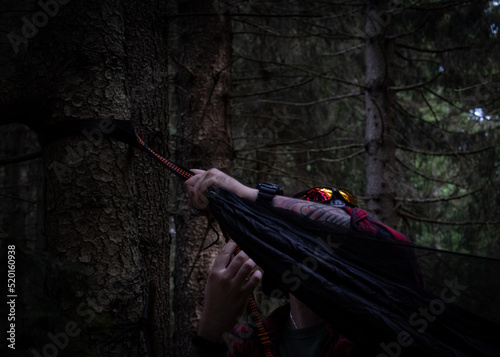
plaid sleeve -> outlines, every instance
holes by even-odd
[[[228,357],[258,357],[260,356],[258,340],[257,342],[254,331],[252,327],[247,323],[241,325],[237,325],[229,336],[229,350]]]

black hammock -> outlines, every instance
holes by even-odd
[[[245,200],[224,189],[214,188],[210,190],[210,209],[217,219],[223,231],[229,232],[232,238],[272,279],[278,288],[291,293],[330,322],[357,346],[371,356],[500,356],[500,326],[491,320],[498,321],[499,312],[498,299],[500,261],[424,248],[400,241],[391,241],[379,236],[374,237],[362,232],[319,224],[292,212]],[[489,317],[488,319],[472,313],[471,309]],[[422,275],[428,287],[422,288]]]
[[[369,356],[385,357],[408,356],[500,356],[500,260],[483,258],[416,246],[405,241],[388,239],[383,235],[361,232],[354,227],[348,229],[320,224],[286,210],[279,209],[242,199],[222,188],[212,188],[208,193],[211,211],[217,219],[221,227],[265,272],[279,289],[291,293],[330,322],[338,330]],[[191,177],[192,173],[155,153],[139,137],[130,122],[105,119],[117,127],[108,136],[143,149],[183,180]],[[97,129],[99,120],[80,120],[59,123],[41,130],[41,141],[46,144],[60,137],[81,134],[82,130]]]

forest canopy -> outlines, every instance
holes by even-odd
[[[500,260],[500,136],[500,40],[500,2],[480,0],[285,1],[251,0],[104,1],[4,0],[0,6],[0,175],[2,263],[7,257],[7,247],[16,246],[17,278],[17,341],[28,357],[52,344],[48,334],[63,331],[71,321],[83,330],[62,349],[67,353],[101,345],[108,355],[147,355],[147,339],[157,355],[173,356],[190,351],[192,334],[200,313],[206,276],[221,244],[208,218],[192,215],[181,181],[134,147],[105,137],[107,127],[41,145],[41,133],[49,125],[83,119],[131,121],[142,138],[159,153],[189,168],[218,168],[250,186],[269,181],[280,185],[287,196],[314,186],[344,187],[355,194],[361,207],[374,218],[399,230],[420,246]],[[134,327],[135,337],[114,339],[128,322]]]

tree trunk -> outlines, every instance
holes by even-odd
[[[393,31],[392,16],[388,11],[388,0],[378,0],[367,1],[366,12],[366,25],[365,30],[367,38],[366,47],[366,84],[368,88],[365,92],[366,126],[365,131],[366,163],[365,162],[367,185],[366,183],[367,207],[375,218],[391,226],[397,226],[397,216],[395,212],[395,177],[394,173],[395,153],[394,111],[395,95],[390,88],[393,84],[392,68],[394,60],[394,40],[390,37]]]
[[[146,355],[145,333],[152,344],[152,355],[168,356],[169,310],[169,234],[167,210],[167,172],[145,155],[126,145],[105,139],[102,134],[113,129],[103,120],[101,130],[82,131],[81,137],[62,138],[43,147],[45,175],[45,234],[52,265],[46,276],[49,298],[57,304],[59,310],[46,325],[44,342],[28,345],[33,354],[85,356],[125,328],[115,324],[137,322],[144,310],[149,329],[143,333],[137,328],[105,347],[106,356]],[[114,117],[121,120],[133,120],[143,139],[161,152],[166,152],[167,122],[167,88],[162,76],[167,74],[166,45],[165,2],[156,0],[138,2],[114,0],[115,1],[51,2],[51,9],[36,8],[39,22],[47,17],[47,21],[29,41],[28,51],[17,59],[23,70],[23,82],[10,83],[2,88],[30,88],[1,105],[14,108],[23,100],[34,107],[44,102],[34,124],[32,118],[25,118],[35,129],[45,124],[81,119]],[[51,339],[49,333],[60,338],[58,346]],[[149,306],[145,309],[147,295]]]
[[[179,13],[213,13],[213,16],[193,15],[179,19],[181,69],[178,74],[177,83],[178,118],[176,159],[186,167],[207,169],[214,166],[230,174],[233,155],[229,93],[231,85],[231,40],[229,19],[221,14],[220,7],[215,8],[211,2],[200,0],[178,1]],[[181,189],[178,199],[180,215],[176,218],[176,242],[174,278],[175,346],[185,356],[191,355],[191,335],[196,330],[203,303],[203,295],[207,274],[217,253],[217,247],[203,251],[203,248],[216,239],[214,233],[209,229],[207,220],[202,217],[191,217],[187,208],[185,195]]]

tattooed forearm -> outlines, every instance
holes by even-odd
[[[340,208],[313,202],[290,198],[282,196],[276,196],[273,200],[273,206],[289,210],[297,213],[314,221],[328,223],[336,226],[349,227],[350,220],[350,216]]]

